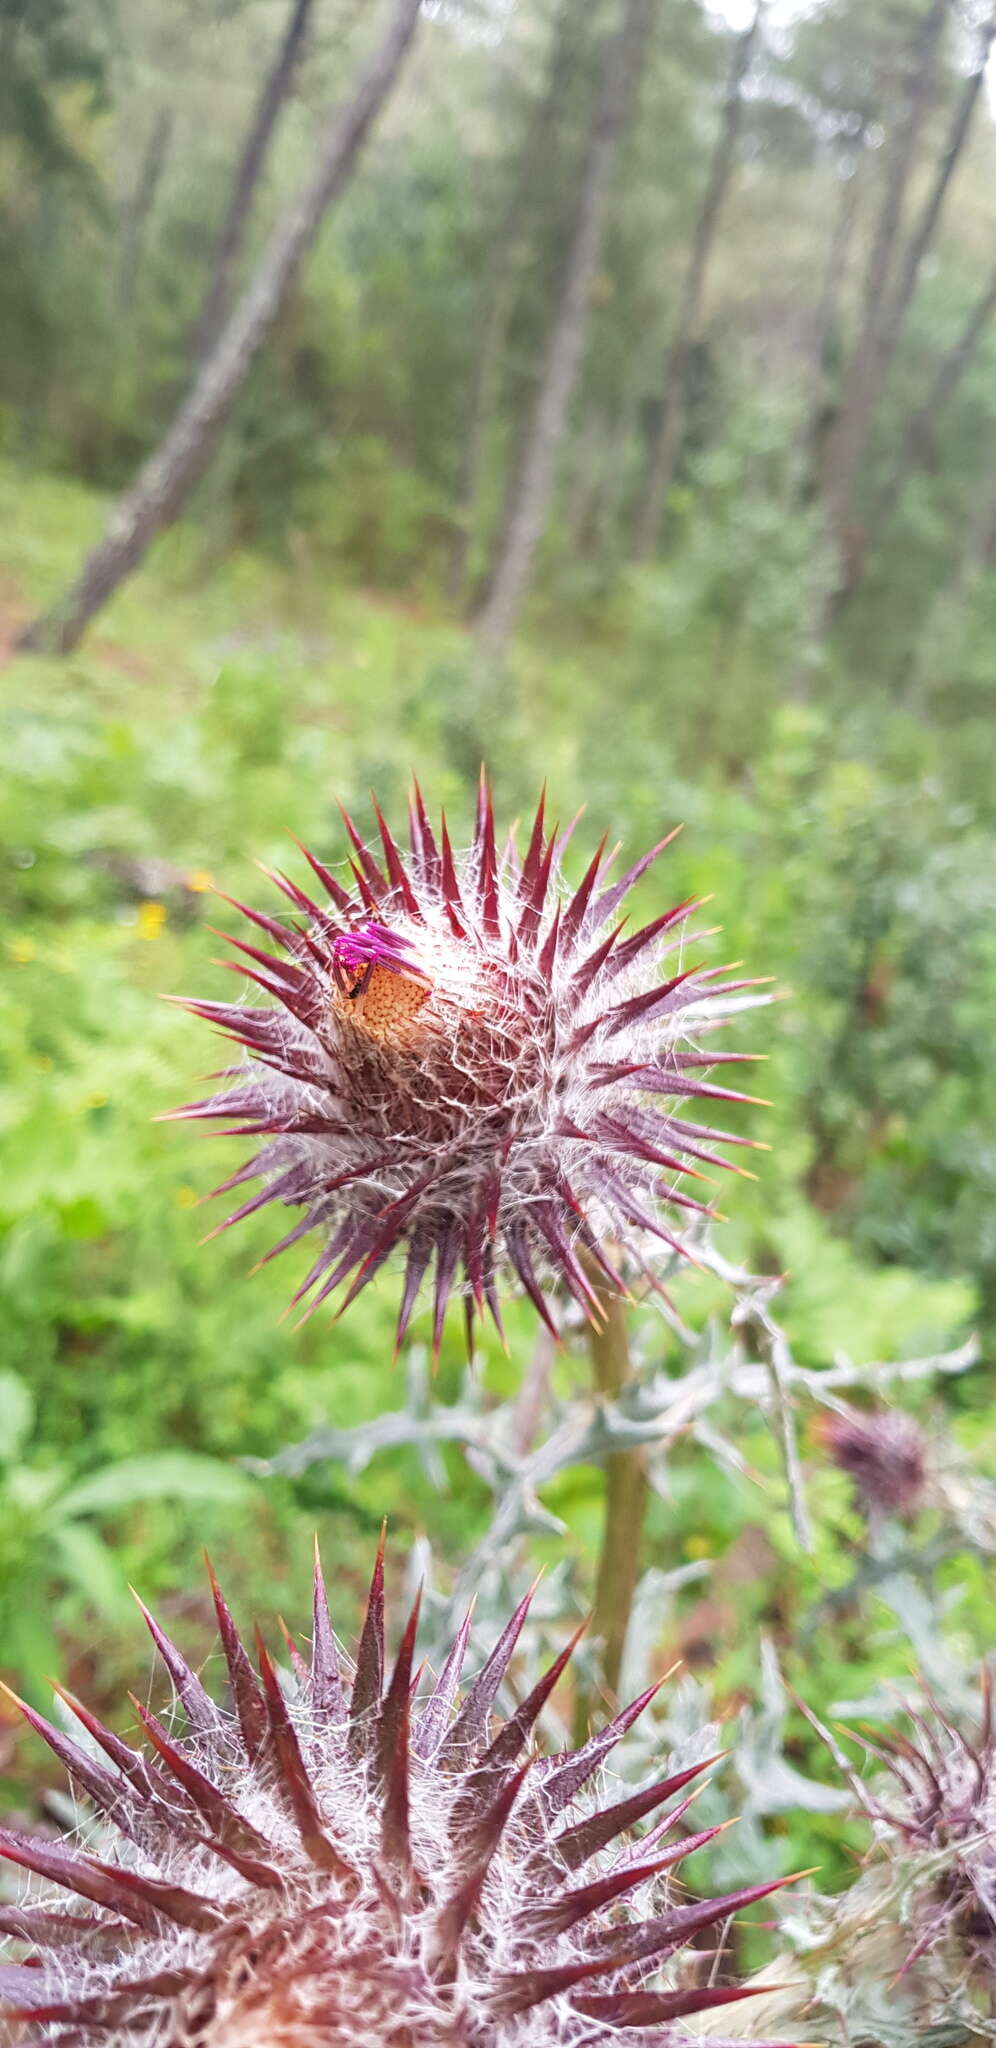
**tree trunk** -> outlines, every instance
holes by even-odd
[[[513,494],[509,519],[500,543],[488,597],[478,614],[476,628],[480,644],[491,654],[501,654],[514,630],[528,587],[550,500],[569,405],[578,381],[590,327],[591,291],[604,240],[614,160],[649,19],[650,0],[625,0],[621,25],[607,45],[596,116],[583,175],[563,286],[542,368],[538,393]]]
[[[116,293],[118,314],[126,317],[133,303],[147,224],[153,208],[166,163],[174,122],[173,109],[161,108],[154,122],[135,191],[126,209],[122,227],[122,243]]]
[[[623,380],[614,410],[593,413],[582,428],[579,451],[581,462],[564,509],[565,543],[568,554],[598,566],[611,554],[617,559],[624,554],[628,537],[621,531],[627,496],[627,453],[636,439],[635,428],[639,410],[641,387],[633,368]]]
[[[906,112],[896,135],[867,271],[862,328],[849,366],[840,414],[827,451],[824,491],[829,521],[840,562],[842,583],[848,581],[848,557],[852,551],[855,490],[879,388],[878,369],[880,344],[888,323],[888,282],[894,266],[903,208],[922,124],[927,109],[937,53],[951,0],[930,0],[918,30]]]
[[[474,515],[480,492],[489,423],[493,416],[508,329],[514,304],[515,286],[511,248],[507,249],[507,260],[496,264],[496,275],[487,296],[487,307],[475,350],[468,417],[456,494],[455,517],[457,522],[446,578],[447,595],[455,606],[465,599],[475,522]]]
[[[645,489],[638,515],[634,551],[637,558],[648,558],[655,552],[664,509],[671,488],[683,430],[687,371],[707,267],[733,170],[743,108],[743,86],[768,0],[759,0],[752,20],[738,40],[724,102],[720,130],[696,227],[673,340],[666,361],[659,421],[651,453]]]
[[[995,11],[981,28],[977,66],[965,82],[930,189],[911,237],[896,289],[889,302],[877,338],[878,389],[883,385],[896,352],[904,320],[915,292],[923,262],[932,244],[942,213],[952,179],[969,134],[977,102],[984,83],[989,57],[996,34],[996,15]]]
[[[631,442],[639,401],[635,385],[631,384],[624,392],[608,429],[601,469],[591,509],[589,526],[584,538],[585,550],[598,562],[604,561],[610,550],[617,557],[623,553],[622,519],[627,481],[626,452]]]
[[[495,532],[500,537],[508,533],[520,483],[521,471],[526,459],[536,400],[532,397],[510,421],[508,433],[509,451],[505,460],[500,509],[495,524]],[[488,607],[499,563],[496,556],[488,562],[480,578],[476,580],[468,601],[467,618],[472,621]],[[530,377],[530,388],[534,393],[539,383],[538,374]]]
[[[105,536],[88,558],[76,583],[51,610],[28,625],[17,641],[18,648],[69,652],[78,642],[89,621],[140,562],[153,539],[177,517],[208,462],[219,431],[277,315],[327,211],[346,186],[368,132],[396,80],[417,25],[420,0],[395,0],[393,15],[349,105],[332,122],[312,174],[274,228],[257,269],[161,443],[112,514]]]
[[[911,475],[928,459],[935,444],[935,429],[940,416],[973,360],[985,332],[996,311],[996,271],[996,267],[957,341],[938,365],[926,398],[908,423],[893,470],[873,502],[868,522],[868,554],[872,551],[896,509]]]
[[[843,179],[813,326],[804,381],[802,429],[793,465],[793,496],[818,468],[825,426],[828,356],[847,275],[863,180],[860,171],[866,132],[864,123],[855,142],[851,167]]]
[[[593,409],[579,423],[571,447],[571,473],[563,493],[562,529],[565,554],[570,560],[580,560],[590,547],[596,507],[602,486],[606,446],[611,441],[611,427],[603,412]]]
[[[308,28],[313,0],[292,0],[284,35],[261,92],[232,185],[227,211],[210,260],[209,283],[192,341],[191,358],[196,366],[210,351],[228,310],[234,270],[278,118],[290,89]]]
[[[464,596],[474,529],[474,512],[479,496],[489,423],[493,416],[508,331],[516,300],[520,257],[524,241],[524,211],[543,148],[558,123],[578,47],[578,24],[572,0],[563,0],[554,28],[545,89],[535,104],[516,169],[508,202],[490,247],[482,294],[483,315],[474,355],[466,431],[456,497],[457,526],[447,575],[447,594],[455,604]]]
[[[966,80],[931,186],[909,242],[896,287],[889,299],[876,335],[866,394],[868,410],[863,441],[867,443],[876,407],[883,391],[900,342],[903,325],[917,286],[923,262],[933,241],[954,172],[968,136],[996,32],[996,13],[982,26],[977,67]],[[868,525],[863,523],[847,553],[847,581],[837,596],[838,611],[863,578],[865,554],[870,537]]]
[[[860,185],[859,169],[864,141],[863,128],[855,149],[851,169],[843,180],[839,206],[827,258],[827,263],[813,325],[811,359],[815,375],[821,378],[826,370],[827,357],[847,272],[849,258],[858,212]]]

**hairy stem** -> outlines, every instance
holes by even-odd
[[[640,1574],[641,1551],[648,1492],[645,1453],[637,1448],[610,1454],[605,1461],[605,1508],[591,1631],[599,1643],[599,1691],[616,1699],[633,1600]],[[625,1302],[599,1285],[598,1290],[606,1320],[588,1332],[595,1390],[610,1399],[616,1399],[632,1376]],[[576,1711],[576,1734],[583,1739],[593,1702],[580,1694]]]

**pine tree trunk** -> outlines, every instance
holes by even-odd
[[[116,293],[118,314],[126,316],[133,303],[146,229],[166,165],[175,117],[172,108],[162,108],[156,117],[146,150],[138,182],[122,223],[122,243]]]
[[[366,136],[396,80],[417,25],[420,0],[395,0],[393,15],[349,105],[333,120],[312,174],[275,227],[255,273],[161,443],[112,514],[105,536],[88,558],[76,583],[51,610],[31,623],[16,641],[19,649],[67,652],[76,646],[90,620],[141,561],[154,538],[176,518],[207,464],[221,428],[277,315],[327,211],[348,183]]]
[[[508,332],[516,301],[523,241],[524,209],[534,183],[541,152],[558,124],[578,47],[578,32],[573,0],[563,0],[555,23],[545,89],[536,103],[517,165],[508,202],[491,245],[482,294],[483,314],[474,355],[466,431],[456,497],[456,529],[447,578],[447,594],[457,604],[466,592],[469,559],[474,535],[474,515],[479,497],[489,425],[494,413]]]
[[[866,133],[864,124],[854,146],[852,166],[843,180],[809,346],[802,416],[803,423],[793,468],[793,495],[819,465],[826,408],[828,356],[847,275],[863,180],[859,174]]]
[[[967,140],[996,32],[996,13],[982,27],[977,66],[967,79],[929,190],[909,242],[895,290],[889,298],[876,333],[865,395],[867,409],[864,437],[865,446],[900,341],[903,325],[918,284],[923,262],[932,245],[955,170]],[[870,535],[867,523],[855,530],[854,543],[847,550],[846,583],[836,596],[837,611],[861,582]]]
[[[880,342],[886,330],[889,280],[894,268],[905,199],[929,98],[940,40],[951,0],[930,0],[918,30],[906,112],[895,138],[867,271],[862,326],[847,375],[841,411],[827,451],[824,479],[824,493],[829,521],[839,559],[842,584],[848,581],[848,557],[852,549],[856,486],[879,387],[878,372]]]
[[[672,485],[683,432],[688,365],[708,264],[732,175],[743,109],[743,86],[765,10],[766,0],[759,0],[752,20],[737,42],[716,145],[694,238],[674,335],[666,361],[659,421],[652,448],[645,489],[638,515],[634,551],[637,558],[647,558],[655,553],[664,510]]]
[[[488,292],[487,308],[475,350],[470,401],[455,504],[456,529],[450,555],[446,581],[447,596],[456,606],[465,598],[475,524],[474,515],[480,493],[488,431],[496,403],[502,362],[515,296],[515,281],[509,248],[508,259],[497,264],[495,280]]]
[[[627,481],[625,456],[633,435],[640,396],[631,382],[624,391],[608,428],[601,469],[592,505],[589,524],[584,543],[587,551],[598,561],[604,561],[610,550],[617,558],[623,551],[622,520]]]
[[[653,0],[625,0],[621,26],[607,45],[598,104],[583,176],[562,291],[540,376],[539,389],[512,495],[509,519],[500,542],[488,596],[476,619],[479,643],[491,654],[500,655],[514,631],[529,585],[551,498],[568,409],[581,371],[590,326],[591,290],[604,241],[613,166],[619,139],[623,129]]]
[[[580,560],[590,545],[595,511],[602,483],[606,444],[610,435],[609,423],[602,412],[593,409],[579,423],[571,448],[571,473],[563,493],[562,527],[565,553],[569,559]]]
[[[958,340],[939,363],[926,398],[907,425],[894,468],[873,502],[868,522],[868,551],[870,555],[893,514],[913,473],[928,459],[935,444],[938,420],[974,359],[981,341],[996,312],[996,271],[995,267]]]
[[[195,365],[209,353],[223,322],[229,304],[234,271],[275,128],[293,80],[308,29],[313,0],[293,0],[285,30],[273,64],[264,81],[232,185],[227,211],[211,258],[207,291],[196,328],[190,354]]]
[[[996,15],[995,11],[981,29],[976,68],[968,77],[956,108],[946,142],[936,167],[934,178],[911,237],[896,289],[889,302],[877,339],[878,390],[882,387],[897,349],[904,320],[915,293],[923,262],[933,243],[953,176],[969,135],[977,103],[984,83],[990,54],[996,34]]]

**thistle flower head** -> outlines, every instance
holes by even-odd
[[[506,1721],[492,1713],[529,1605],[523,1601],[468,1690],[460,1692],[469,1618],[431,1685],[413,1673],[417,1602],[390,1674],[385,1674],[382,1553],[378,1556],[355,1664],[336,1651],[321,1574],[316,1570],[312,1651],[280,1676],[261,1641],[255,1669],[218,1588],[215,1597],[231,1702],[222,1710],[151,1616],[146,1617],[187,1721],[182,1735],[134,1701],[149,1747],[133,1748],[70,1700],[85,1733],[79,1745],[28,1707],[22,1709],[102,1819],[97,1845],[85,1848],[3,1832],[0,1853],[44,1882],[0,1916],[21,1957],[0,1968],[0,1993],[36,2048],[370,2048],[590,2048],[619,2036],[637,2048],[678,2048],[685,2018],[750,1996],[744,1988],[698,1985],[679,1966],[684,1944],[778,1887],[777,1881],[711,1899],[678,1900],[668,1873],[719,1830],[679,1834],[702,1762],[605,1806],[592,1790],[604,1760],[652,1696],[648,1692],[574,1752],[523,1760],[536,1720],[571,1656],[571,1642]]]
[[[228,1071],[224,1090],[174,1114],[220,1121],[263,1145],[218,1193],[259,1178],[262,1184],[219,1229],[274,1201],[302,1212],[277,1251],[316,1230],[322,1246],[295,1298],[315,1306],[342,1291],[346,1306],[399,1248],[406,1256],[397,1329],[401,1343],[426,1272],[433,1270],[435,1346],[454,1287],[462,1290],[469,1326],[487,1309],[501,1330],[498,1282],[511,1275],[555,1332],[544,1279],[559,1282],[591,1318],[600,1315],[598,1285],[623,1286],[616,1261],[653,1276],[654,1252],[682,1252],[681,1220],[714,1213],[685,1183],[703,1167],[731,1165],[715,1146],[748,1142],[688,1119],[691,1105],[752,1099],[705,1077],[720,1056],[702,1043],[751,984],[686,962],[687,922],[699,904],[683,901],[627,937],[616,911],[668,842],[664,840],[613,883],[603,841],[573,893],[559,866],[567,835],[546,829],[542,798],[523,856],[513,842],[498,854],[490,793],[482,780],[474,839],[465,857],[455,858],[445,826],[436,836],[416,787],[411,807],[410,852],[404,856],[378,809],[383,856],[375,859],[350,820],[351,886],[307,853],[317,886],[314,897],[281,874],[273,877],[296,913],[286,922],[237,904],[277,951],[233,939],[242,961],[228,963],[271,998],[268,1006],[195,1001],[188,1006],[246,1049],[249,1064]]]
[[[912,1515],[923,1505],[928,1489],[927,1444],[916,1419],[894,1408],[869,1413],[844,1406],[821,1420],[819,1437],[836,1466],[850,1477],[865,1515]]]
[[[970,1738],[933,1699],[925,1713],[910,1703],[905,1707],[912,1735],[898,1728],[852,1736],[891,1777],[899,1794],[887,1797],[861,1787],[862,1800],[893,1866],[901,1871],[912,1897],[915,1944],[903,1965],[907,1970],[922,1957],[943,1962],[943,1977],[950,1995],[964,1983],[982,1977],[992,1996],[996,1991],[996,1757],[991,1676],[984,1672],[979,1723]]]

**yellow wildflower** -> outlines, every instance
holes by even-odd
[[[167,922],[167,910],[165,905],[157,901],[148,901],[141,905],[138,914],[138,925],[139,935],[146,940],[155,940],[160,936]]]

